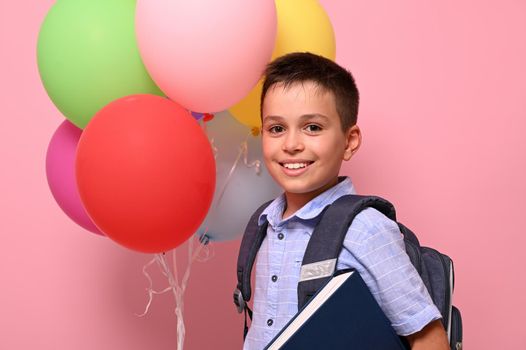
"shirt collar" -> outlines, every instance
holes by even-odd
[[[268,205],[260,215],[258,221],[259,225],[263,224],[266,218],[271,226],[274,227],[290,220],[295,217],[305,220],[313,219],[321,213],[325,207],[333,203],[334,201],[342,196],[350,194],[355,194],[356,192],[350,178],[342,176],[338,178],[339,182],[334,186],[319,195],[310,201],[288,218],[282,221],[282,216],[286,203],[284,192]]]

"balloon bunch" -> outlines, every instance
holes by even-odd
[[[135,251],[158,254],[154,260],[161,267],[168,267],[160,253],[176,248],[195,234],[202,239],[216,241],[234,239],[240,236],[251,213],[262,203],[277,196],[280,191],[264,168],[258,136],[260,127],[259,104],[262,71],[271,59],[295,51],[308,51],[335,59],[335,38],[329,18],[317,0],[203,0],[181,1],[149,0],[59,0],[49,11],[41,27],[37,50],[38,66],[42,82],[51,100],[66,119],[57,129],[49,144],[46,162],[48,183],[55,199],[64,212],[80,226]],[[170,287],[182,299],[181,289],[174,281]]]
[[[107,236],[119,244],[141,252],[157,253],[175,248],[196,232],[217,241],[238,238],[250,212],[279,192],[262,165],[259,140],[251,131],[260,128],[259,97],[261,90],[261,73],[270,59],[295,51],[309,51],[334,59],[335,53],[334,33],[328,17],[317,0],[258,0],[192,1],[132,0],[61,0],[51,8],[42,25],[37,46],[38,67],[43,84],[51,99],[66,118],[55,133],[49,145],[46,166],[49,186],[58,204],[69,217],[87,230]],[[211,114],[226,109],[246,128],[228,115]],[[251,170],[248,159],[258,159],[259,165]]]
[[[265,0],[245,1],[240,0],[214,1],[197,0],[193,2],[145,0],[64,0],[56,3],[47,14],[40,31],[37,50],[38,66],[43,84],[52,101],[67,119],[56,132],[48,149],[47,171],[50,188],[61,208],[76,222],[90,231],[104,234],[119,244],[137,251],[152,253],[164,252],[177,247],[195,233],[205,218],[212,201],[216,176],[214,156],[208,138],[190,111],[211,113],[226,109],[244,97],[257,81],[272,52],[276,33],[276,12],[274,3]],[[219,52],[222,47],[230,47],[218,57],[212,57],[211,53]]]

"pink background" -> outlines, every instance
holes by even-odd
[[[463,311],[465,340],[468,349],[526,349],[526,336],[522,322],[525,312],[526,281],[523,258],[526,239],[520,225],[524,216],[525,178],[526,56],[526,3],[512,0],[492,1],[347,1],[323,0],[323,4],[331,17],[337,36],[337,61],[353,71],[361,91],[362,101],[359,122],[365,135],[362,149],[342,172],[352,175],[359,192],[386,196],[397,205],[400,219],[417,232],[422,242],[448,252],[456,263],[457,283],[454,303]],[[163,295],[154,299],[149,316],[136,318],[147,302],[146,281],[140,270],[151,256],[132,252],[76,226],[55,204],[45,179],[45,154],[50,138],[63,119],[45,93],[38,76],[35,54],[38,29],[53,1],[1,1],[0,10],[0,150],[1,276],[0,349],[176,349],[176,337],[172,295]],[[242,318],[236,314],[231,301],[238,241],[212,245],[216,255],[210,262],[194,264],[186,297],[187,349],[232,349],[241,347]],[[161,278],[156,278],[158,289],[164,288]]]

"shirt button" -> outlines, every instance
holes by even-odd
[[[278,235],[278,239],[281,240],[284,238],[284,234],[283,233],[279,233]]]
[[[273,325],[273,320],[272,319],[268,319],[267,322],[267,324],[269,327]]]
[[[276,282],[278,278],[276,275],[273,275],[271,278],[273,282]]]

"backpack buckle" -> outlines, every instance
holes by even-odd
[[[234,291],[233,296],[235,306],[236,305],[238,313],[242,313],[245,309],[246,307],[246,303],[243,297],[241,290],[238,288],[237,287]]]

